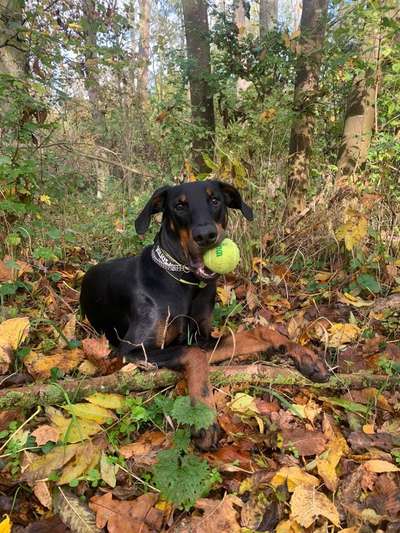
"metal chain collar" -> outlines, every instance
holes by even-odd
[[[181,272],[189,273],[190,269],[186,266],[180,263],[172,257],[159,246],[159,244],[155,244],[152,248],[151,252],[151,256],[154,262],[159,266],[164,269],[168,271]]]

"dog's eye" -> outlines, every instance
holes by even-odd
[[[217,206],[221,203],[220,202],[217,198],[213,197],[211,199],[211,203],[213,206]]]
[[[181,202],[180,202],[175,205],[175,210],[178,211],[182,211],[186,208],[186,204],[185,204]]]

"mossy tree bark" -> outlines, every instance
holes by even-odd
[[[201,172],[207,170],[202,154],[209,154],[212,158],[213,150],[213,138],[215,130],[215,120],[213,98],[213,91],[211,81],[210,47],[209,40],[209,30],[207,4],[206,0],[182,0],[186,41],[188,65],[188,75],[190,87],[190,94],[192,121],[196,128],[192,145],[192,156],[195,167]]]
[[[315,120],[315,105],[318,94],[318,86],[326,24],[328,0],[304,0],[300,26],[299,54],[297,59],[293,109],[294,115],[291,131],[289,150],[289,171],[287,181],[287,196],[288,200],[287,209],[289,214],[303,211],[305,204],[305,196],[309,182],[310,159],[312,151],[313,135]]]

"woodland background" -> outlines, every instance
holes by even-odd
[[[206,531],[298,533],[400,531],[400,401],[398,388],[400,369],[400,8],[396,0],[82,0],[0,0],[0,407],[0,512],[6,513],[0,531],[9,532],[11,519],[17,531],[94,531],[107,527],[109,532]],[[273,327],[289,340],[317,351],[333,371],[331,381],[316,388],[288,367],[287,359],[273,359],[274,366],[228,366],[223,376],[214,368],[213,379],[219,422],[225,433],[218,451],[200,456],[189,443],[189,428],[207,426],[208,413],[190,409],[183,386],[172,373],[131,374],[113,381],[108,359],[109,349],[80,318],[78,304],[80,280],[91,264],[107,258],[136,253],[153,240],[157,223],[142,241],[134,232],[134,218],[158,185],[213,177],[235,184],[255,211],[256,221],[248,224],[232,213],[229,234],[240,245],[242,261],[237,275],[221,279],[213,324],[214,334],[251,335],[247,329]],[[96,389],[91,380],[105,378],[107,394],[73,404]],[[29,386],[40,387],[16,396],[13,386]]]

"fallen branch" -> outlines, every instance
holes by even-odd
[[[15,388],[0,390],[0,410],[12,408],[31,408],[37,405],[56,405],[65,402],[66,393],[72,401],[77,401],[95,392],[141,392],[159,389],[175,385],[181,377],[179,373],[168,370],[143,371],[136,369],[132,372],[119,371],[108,376],[80,379],[65,379],[57,383],[45,384],[36,384]],[[239,385],[245,387],[252,385],[264,386],[291,385],[313,388],[317,390],[331,389],[336,390],[358,389],[368,387],[381,387],[389,391],[399,386],[399,378],[370,374],[344,374],[333,376],[327,383],[313,383],[294,369],[271,366],[261,363],[247,365],[223,366],[212,366],[210,376],[212,384],[219,387],[226,385]]]

